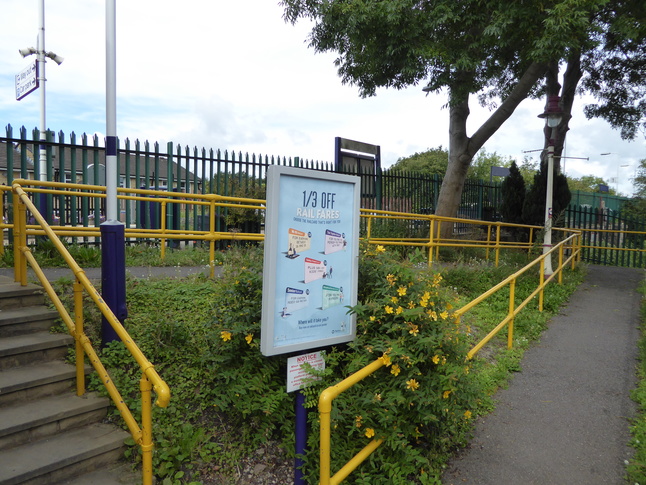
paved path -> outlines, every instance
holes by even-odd
[[[526,352],[521,365],[523,370],[515,375],[507,389],[498,392],[495,412],[478,420],[471,443],[449,466],[443,478],[443,484],[538,485],[570,485],[623,484],[624,462],[630,455],[629,440],[629,419],[636,410],[629,393],[636,385],[636,368],[640,296],[635,290],[644,277],[644,271],[624,268],[590,266],[586,281],[574,294],[566,308],[552,319],[540,342]]]

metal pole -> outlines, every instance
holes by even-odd
[[[46,93],[45,84],[46,80],[45,71],[45,27],[44,0],[39,1],[39,29],[37,43],[38,78],[40,90],[40,130],[39,137],[40,141],[39,152],[40,163],[38,180],[43,181],[47,179],[46,160],[46,132],[47,128],[46,123]]]
[[[554,145],[551,139],[548,148],[547,186],[546,193],[545,216],[545,231],[543,247],[543,254],[548,253],[552,248],[553,196],[553,181],[554,149]],[[544,274],[548,276],[553,273],[551,255],[550,255],[545,258]]]
[[[307,410],[305,407],[305,396],[300,390],[296,392],[295,409],[295,453],[296,455],[294,469],[294,485],[305,485],[303,473],[301,469],[304,463],[302,456],[306,455],[307,443]]]
[[[118,143],[116,133],[116,12],[115,0],[106,0],[106,222],[100,225],[102,249],[102,295],[104,300],[122,324],[127,316],[126,298],[125,255],[125,227],[118,219],[117,181],[119,176],[117,161]],[[115,331],[104,316],[102,323],[102,346],[119,338]]]
[[[106,0],[106,134],[106,220],[118,221],[117,179],[118,181],[117,153],[116,118],[116,11],[115,0]]]

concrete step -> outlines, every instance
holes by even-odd
[[[110,467],[105,467],[104,469],[86,474],[72,479],[57,483],[56,485],[140,485],[142,482],[142,470],[133,470],[133,465],[130,463],[118,463]]]
[[[74,366],[61,361],[53,361],[25,366],[21,366],[3,370],[0,374],[0,407],[13,404],[19,401],[24,401],[67,392],[73,392],[75,384],[76,371]],[[86,366],[86,376],[91,370],[90,366]]]
[[[65,334],[53,334],[46,332],[37,332],[28,334],[9,337],[0,339],[0,370],[9,369],[21,365],[27,365],[35,363],[58,359],[63,359],[67,353],[67,347],[73,344],[74,340],[72,336]]]
[[[45,293],[41,286],[30,284],[23,286],[13,281],[13,279],[5,277],[0,277],[0,310],[44,304],[45,300]]]
[[[59,315],[57,311],[48,308],[44,306],[38,305],[38,306],[15,308],[0,310],[0,338],[41,331],[47,331],[52,327]]]
[[[50,396],[32,401],[18,402],[13,406],[0,408],[0,450],[21,445],[27,442],[47,437],[62,431],[101,421],[106,416],[109,400],[92,393],[80,397],[70,392],[56,396]]]
[[[125,447],[123,443],[129,434],[111,425],[101,424],[95,424],[72,430],[65,431],[51,437],[0,452],[0,485],[39,485],[57,483],[83,474],[110,466],[119,460]]]

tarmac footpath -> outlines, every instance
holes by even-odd
[[[631,456],[629,426],[637,406],[630,398],[630,392],[636,385],[637,345],[639,337],[640,297],[637,289],[645,275],[643,270],[589,265],[585,281],[571,297],[569,303],[550,322],[540,341],[526,352],[521,363],[521,371],[513,376],[508,388],[500,391],[495,396],[497,403],[493,413],[478,419],[471,442],[449,464],[441,482],[446,485],[478,484],[505,485],[573,485],[624,484],[625,462]]]

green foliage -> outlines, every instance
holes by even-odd
[[[464,442],[474,408],[481,395],[465,358],[470,343],[458,320],[452,316],[452,295],[441,289],[442,276],[408,261],[395,258],[379,246],[364,249],[360,264],[361,294],[362,303],[352,309],[357,316],[357,338],[347,345],[330,348],[326,355],[327,366],[320,380],[306,390],[309,405],[313,407],[321,390],[335,383],[379,358],[385,363],[384,367],[335,399],[332,417],[334,450],[331,469],[337,470],[373,438],[384,439],[382,447],[349,479],[348,483],[392,484],[429,483],[437,477],[438,464],[450,449]],[[307,469],[310,483],[314,483],[317,476],[314,456],[308,456]],[[318,440],[317,417],[311,416],[312,431],[309,437],[310,446],[315,447]]]
[[[525,183],[515,162],[511,162],[509,177],[507,175],[501,185],[502,203],[499,209],[505,222],[514,223],[522,223],[522,209],[525,198]]]
[[[318,431],[316,404],[319,392],[380,357],[388,364],[336,400],[333,413],[334,470],[374,437],[386,439],[379,449],[348,478],[348,483],[377,484],[439,483],[442,464],[453,449],[465,443],[474,417],[493,408],[490,396],[519,365],[522,350],[540,331],[550,314],[517,319],[516,349],[499,351],[502,345],[493,345],[485,358],[466,363],[464,356],[475,340],[503,318],[508,304],[504,293],[459,322],[452,316],[453,308],[486,290],[519,267],[516,262],[495,267],[475,260],[442,269],[442,275],[426,268],[426,254],[416,250],[404,261],[396,252],[373,246],[363,248],[360,264],[360,303],[353,309],[358,319],[356,341],[326,349],[326,368],[306,392],[310,413],[310,449],[317,449]],[[182,279],[128,280],[128,331],[171,388],[172,400],[167,409],[154,408],[154,468],[161,484],[197,483],[207,471],[219,466],[223,483],[233,480],[235,465],[272,439],[282,444],[288,457],[293,451],[294,422],[293,397],[285,392],[285,356],[263,357],[259,351],[262,280],[262,248],[233,248],[225,254],[221,277],[214,280],[199,276]],[[122,344],[116,341],[103,350],[101,357],[130,408],[138,415],[140,371]],[[318,453],[309,453],[304,468],[311,483],[317,482]],[[545,299],[553,309],[572,290],[571,286]],[[534,282],[529,278],[516,287],[520,299]],[[88,328],[98,328],[99,323],[88,321]],[[132,457],[138,457],[138,447],[131,448]],[[515,258],[524,265],[525,253]],[[100,388],[94,376],[91,387]],[[99,318],[91,313],[87,320]]]
[[[568,185],[571,191],[578,191],[591,193],[595,193],[599,192],[599,184],[608,185],[608,184],[603,178],[592,175],[586,175],[578,178],[574,178],[568,177]],[[609,189],[613,192],[615,190]]]
[[[547,182],[547,168],[544,164],[534,177],[534,181],[529,190],[525,198],[522,211],[522,218],[524,224],[541,226],[545,224],[545,206]],[[553,201],[552,205],[553,213],[553,221],[559,221],[559,215],[567,209],[571,199],[571,195],[568,185],[567,179],[563,174],[559,173],[554,175],[553,184]]]
[[[448,165],[448,151],[440,146],[439,147],[431,149],[398,159],[396,163],[389,169],[393,170],[413,172],[423,174],[437,174],[441,175],[445,173]]]
[[[511,157],[504,158],[496,152],[488,153],[485,149],[481,149],[471,163],[467,175],[468,178],[480,180],[489,180],[491,175],[491,167],[502,167],[506,168],[511,166]]]

